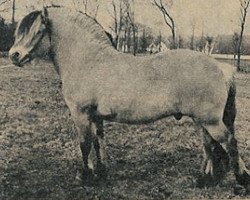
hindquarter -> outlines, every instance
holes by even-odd
[[[168,79],[169,83],[168,92],[170,94],[169,98],[175,110],[183,114],[197,119],[201,121],[209,121],[209,122],[221,120],[226,103],[228,94],[228,81],[229,77],[225,77],[223,71],[218,67],[218,63],[211,60],[209,58],[201,59],[199,57],[190,62],[187,57],[187,61],[180,60],[175,62],[175,66],[172,66],[172,68],[167,68]]]

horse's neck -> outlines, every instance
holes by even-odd
[[[52,53],[54,57],[57,71],[61,74],[66,73],[70,73],[69,65],[74,65],[74,67],[78,67],[82,68],[87,67],[93,67],[94,62],[97,60],[102,63],[103,59],[108,59],[116,54],[116,52],[113,47],[103,40],[98,40],[98,38],[94,37],[90,30],[82,28],[78,24],[74,23],[68,19],[63,22],[58,14],[50,14],[51,26],[51,37]]]

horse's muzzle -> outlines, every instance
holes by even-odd
[[[26,56],[21,57],[21,54],[19,52],[15,52],[11,54],[10,53],[9,57],[14,65],[19,66],[17,67],[21,67],[25,64],[31,60],[31,56],[28,54],[24,55]]]
[[[20,56],[21,55],[17,52],[13,52],[15,53],[10,54],[9,57],[11,60],[13,64],[18,65]]]

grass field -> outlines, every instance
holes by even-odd
[[[176,121],[172,118],[159,121],[150,125],[132,126],[114,123],[105,123],[105,129],[108,157],[108,176],[106,181],[100,180],[87,183],[80,183],[75,180],[76,175],[81,167],[81,157],[74,126],[68,109],[64,102],[60,88],[61,86],[59,78],[49,63],[42,61],[37,62],[22,68],[12,66],[7,59],[0,59],[0,189],[0,199],[34,199],[38,198],[49,199],[82,199],[87,200],[154,199],[250,199],[250,195],[245,195],[243,189],[237,185],[231,171],[224,181],[214,188],[196,189],[195,179],[199,174],[202,157],[201,132],[194,127],[190,119],[184,118],[180,121]],[[249,169],[250,163],[250,74],[241,73],[236,75],[237,87],[237,103],[238,113],[236,121],[236,130],[240,151]]]
[[[225,62],[230,64],[232,65],[236,65],[236,60],[233,59],[233,55],[227,54],[212,54],[212,58],[213,57],[219,61],[221,62]],[[244,72],[249,73],[250,71],[250,57],[249,55],[245,55],[241,57],[240,68],[242,72]]]

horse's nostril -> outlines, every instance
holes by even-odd
[[[14,58],[17,59],[19,58],[20,54],[17,52],[16,51],[13,55]]]
[[[20,54],[19,52],[14,52],[13,55],[12,53],[10,57],[12,61],[17,62],[19,60]]]

